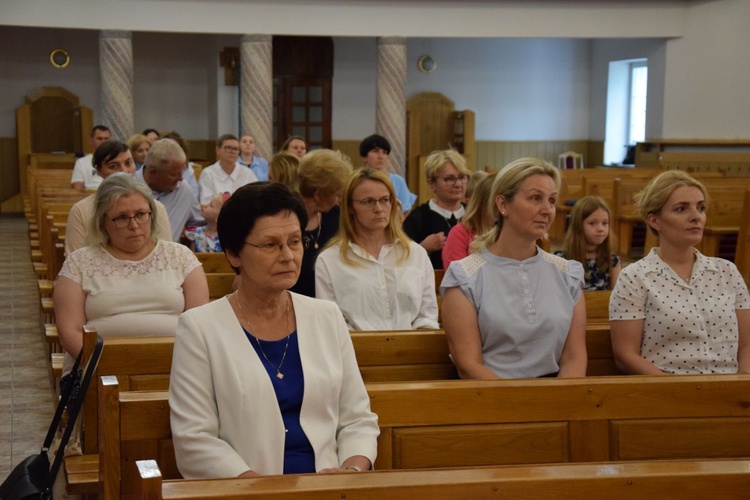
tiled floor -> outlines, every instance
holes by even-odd
[[[7,360],[0,365],[0,481],[4,480],[14,465],[28,455],[39,451],[54,411],[55,397],[47,362],[47,349],[40,320],[39,299],[30,259],[29,242],[26,220],[22,217],[0,216],[0,358]]]

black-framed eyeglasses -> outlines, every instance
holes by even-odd
[[[372,198],[367,198],[359,200],[352,200],[361,205],[361,206],[370,210],[374,210],[377,203],[378,204],[385,209],[391,205],[392,201],[392,196],[386,196],[378,199]]]
[[[114,223],[116,227],[121,229],[129,226],[131,221],[134,220],[138,225],[142,225],[150,222],[151,218],[151,211],[143,212],[138,212],[132,216],[122,215],[109,219]]]
[[[240,149],[239,147],[227,146],[222,146],[222,149],[227,152],[233,153],[237,153],[241,150]]]
[[[442,179],[446,184],[453,185],[455,186],[458,182],[462,184],[466,182],[467,182],[468,178],[463,175],[459,175],[461,176],[452,176],[438,177],[438,179]]]
[[[276,243],[256,244],[246,241],[245,242],[246,245],[253,247],[270,256],[274,255],[277,256],[282,252],[284,246],[288,247],[291,251],[295,251],[309,247],[309,241],[300,237],[289,240],[283,243]]]

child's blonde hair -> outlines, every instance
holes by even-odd
[[[591,277],[586,261],[586,240],[583,227],[585,220],[598,209],[602,209],[607,213],[611,223],[611,212],[605,201],[597,196],[585,196],[577,201],[571,212],[570,220],[563,246],[565,258],[581,262],[584,268],[586,282]],[[596,262],[597,272],[603,274],[609,272],[612,260],[612,238],[611,231],[597,249]]]

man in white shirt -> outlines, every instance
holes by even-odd
[[[71,187],[75,189],[97,189],[103,179],[98,175],[93,165],[93,154],[90,153],[77,160],[73,168],[71,180]],[[92,128],[89,141],[93,151],[94,151],[104,142],[110,139],[110,132],[109,128],[103,125],[97,125]]]
[[[237,162],[240,150],[238,138],[230,134],[223,134],[217,141],[216,153],[218,161],[214,164],[204,169],[201,173],[199,181],[200,187],[200,204],[208,204],[214,195],[226,192],[231,195],[237,188],[259,180],[254,173]]]

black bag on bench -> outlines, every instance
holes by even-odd
[[[74,428],[88,386],[98,363],[103,345],[102,337],[98,336],[96,345],[82,378],[79,378],[79,366],[81,361],[82,351],[78,357],[67,381],[61,389],[61,397],[50,427],[45,439],[40,453],[29,456],[16,466],[0,487],[0,500],[52,499],[52,487],[63,460],[65,447],[69,440]],[[66,407],[68,411],[68,421],[63,433],[62,438],[51,467],[48,453],[63,414]]]

